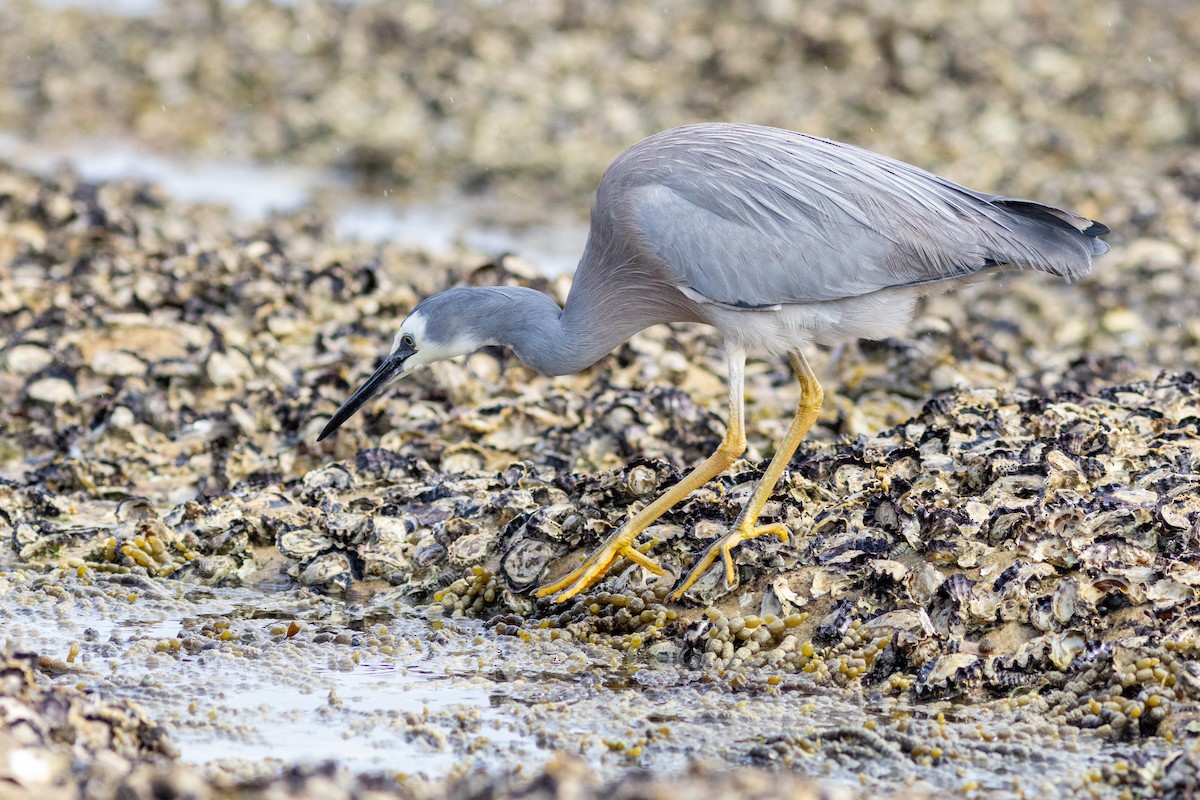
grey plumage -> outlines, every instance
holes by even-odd
[[[591,365],[637,331],[662,322],[703,322],[717,327],[727,344],[730,378],[730,425],[720,449],[674,487],[629,520],[573,573],[538,592],[570,597],[599,580],[619,557],[625,557],[661,574],[662,569],[631,544],[637,535],[685,495],[729,466],[744,451],[743,366],[747,351],[787,353],[803,392],[794,421],[731,533],[709,547],[675,593],[683,593],[721,552],[730,582],[736,577],[730,549],[741,541],[763,534],[788,535],[781,524],[758,526],[756,520],[790,456],[815,419],[824,394],[802,353],[809,343],[886,336],[911,317],[918,297],[998,269],[1033,269],[1073,281],[1091,272],[1091,258],[1107,251],[1105,226],[1068,211],[1032,201],[981,193],[864,149],[788,131],[747,125],[702,124],[665,131],[634,145],[616,159],[602,178],[593,207],[589,237],[564,308],[536,290],[508,287],[453,289],[424,300],[401,325],[390,353],[369,380],[336,412],[317,439],[325,438],[392,380],[421,365],[493,344],[509,346],[526,364],[551,375],[574,372]]]
[[[887,288],[936,282],[1003,265],[1033,268],[1072,280],[1091,272],[1090,257],[1108,250],[1096,237],[1108,230],[1074,214],[1035,203],[975,192],[904,163],[856,147],[800,134],[751,125],[694,125],[661,133],[632,147],[621,156],[603,178],[596,202],[641,235],[648,249],[660,257],[673,280],[711,300],[734,307],[769,307],[791,303],[810,303],[860,296]]]

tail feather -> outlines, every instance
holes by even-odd
[[[1020,228],[1021,239],[1038,243],[1034,247],[1043,258],[1032,260],[1030,265],[1073,281],[1091,272],[1091,257],[1106,254],[1110,248],[1100,237],[1109,233],[1110,229],[1103,224],[1066,210],[1024,199],[997,197],[990,202],[1010,212]]]
[[[1110,246],[1105,242],[1098,238],[1111,232],[1107,226],[1099,222],[1092,221],[1090,226],[1081,232],[1091,240],[1092,255],[1102,255],[1110,251]]]

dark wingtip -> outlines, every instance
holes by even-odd
[[[1091,255],[1096,256],[1102,255],[1110,251],[1110,246],[1105,242],[1098,238],[1111,232],[1107,226],[1099,222],[1091,221],[1091,225],[1082,231],[1082,234],[1090,239],[1091,251]]]

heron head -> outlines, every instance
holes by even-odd
[[[469,353],[490,342],[480,340],[474,333],[463,297],[458,296],[463,290],[453,290],[429,297],[417,306],[401,325],[394,338],[391,350],[371,376],[337,410],[317,438],[319,442],[331,434],[369,400],[380,393],[393,382],[418,368],[433,362]]]

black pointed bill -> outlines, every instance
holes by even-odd
[[[378,394],[405,371],[405,364],[415,351],[410,348],[402,347],[388,356],[387,356],[373,374],[342,405],[332,417],[317,438],[318,443],[331,434],[362,407],[365,403]]]

